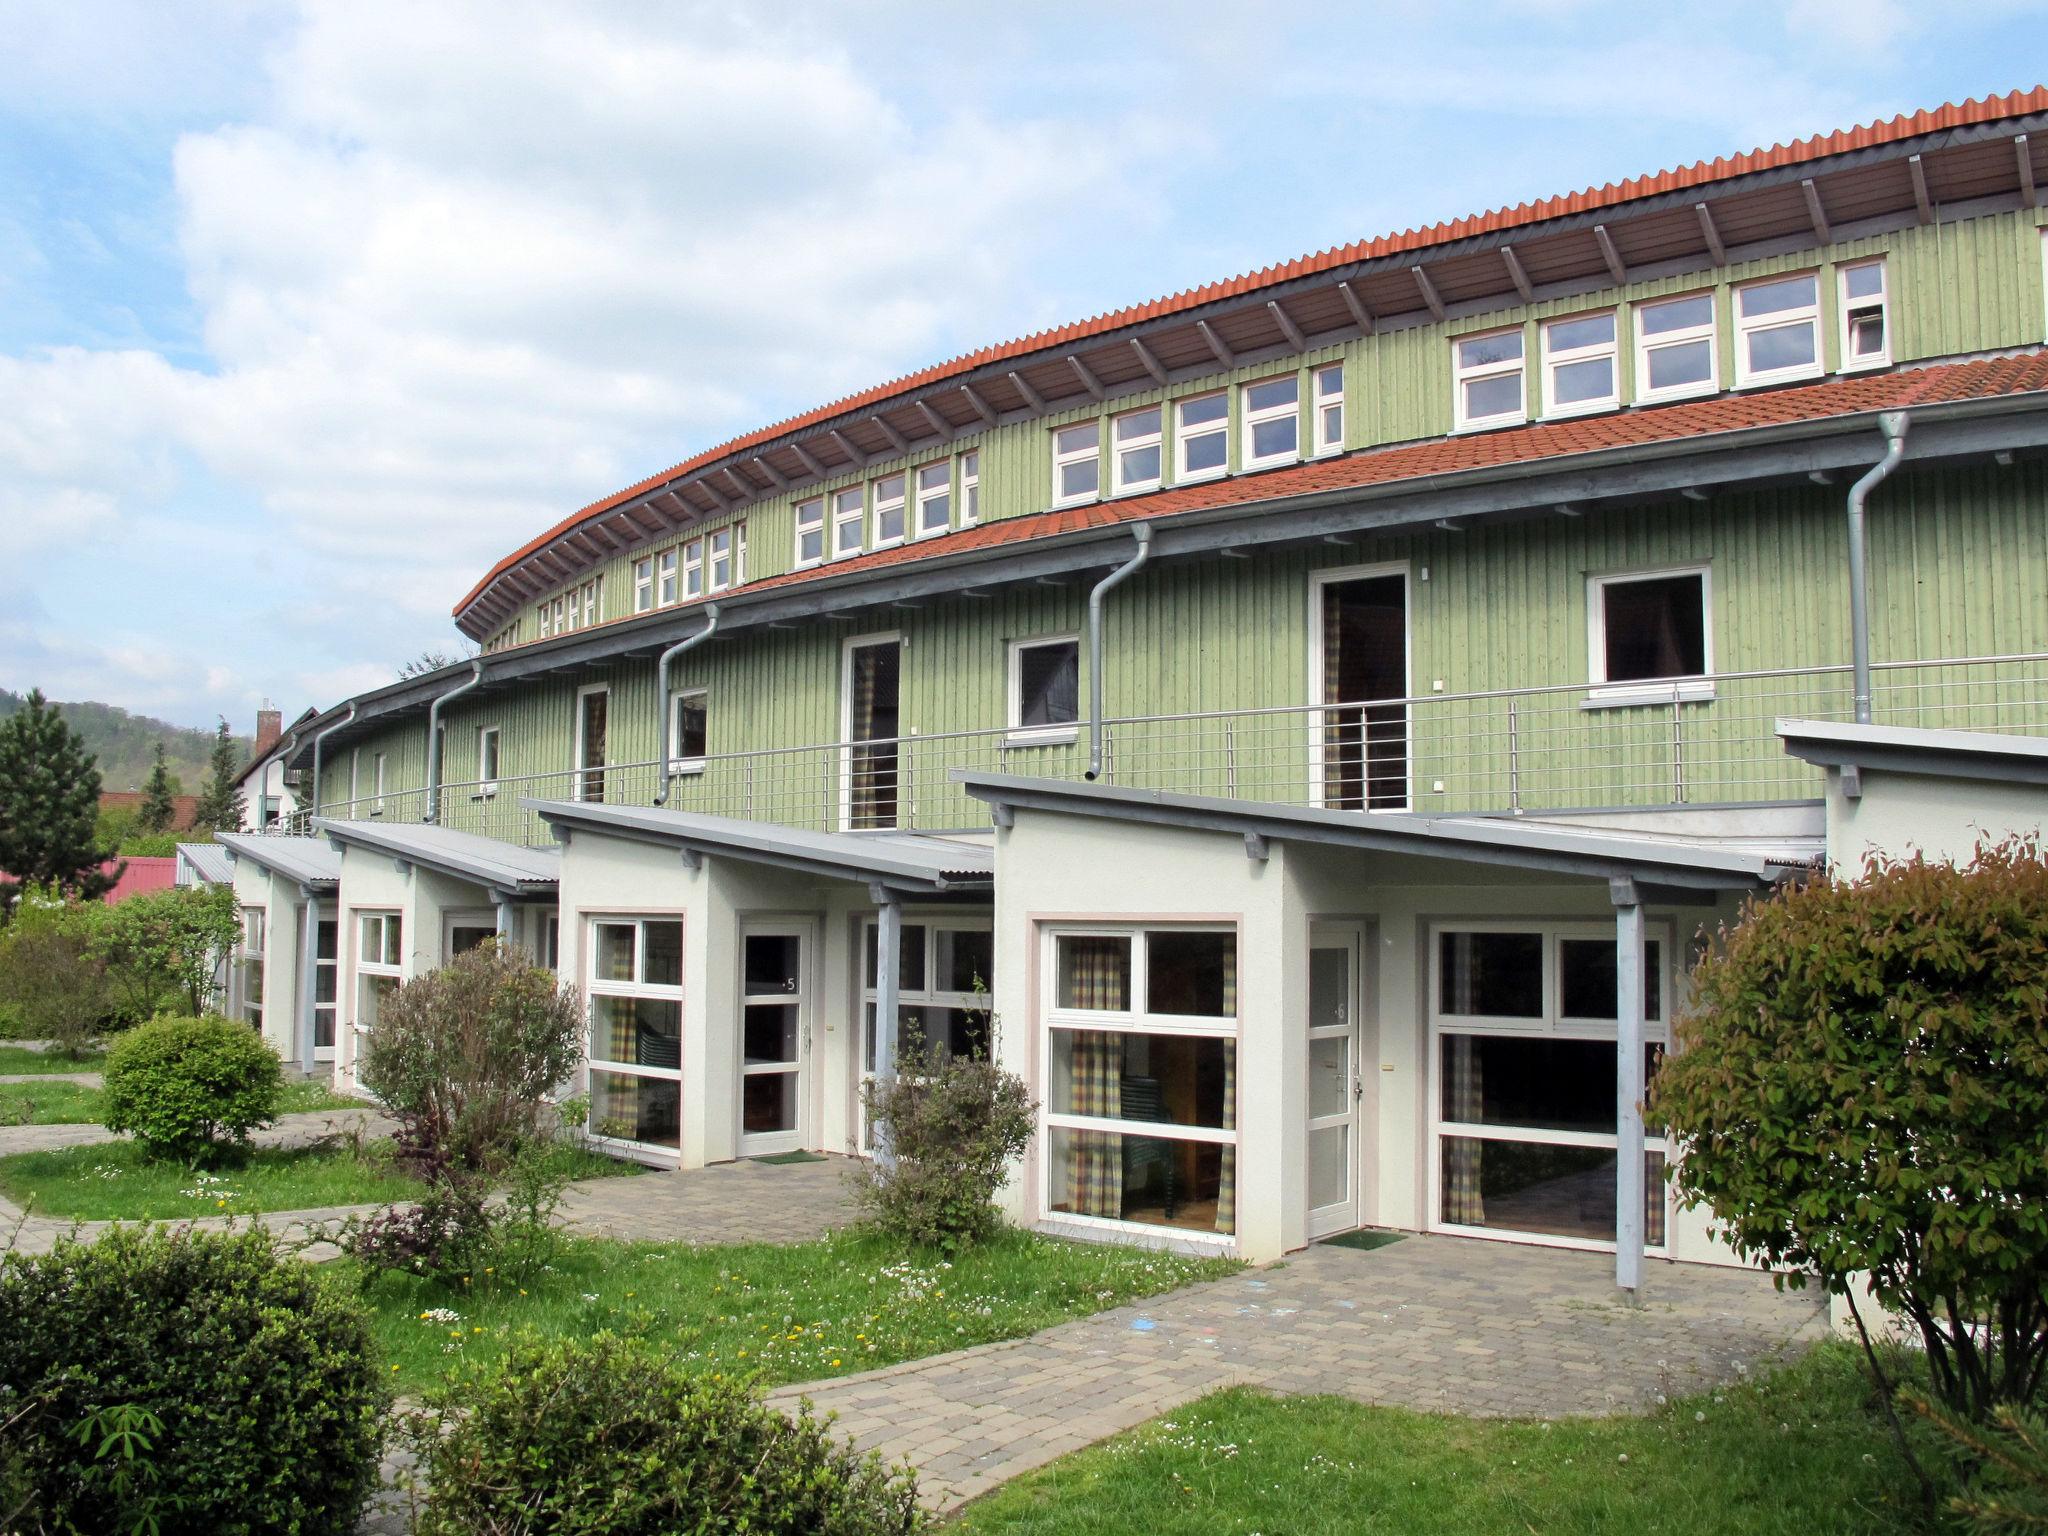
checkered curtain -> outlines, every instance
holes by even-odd
[[[599,1004],[608,1025],[609,1038],[606,1059],[619,1062],[634,1062],[637,1058],[637,1043],[638,1031],[636,1011],[628,1001],[615,998],[603,998]]]
[[[1234,1233],[1236,1148],[1227,1146],[1222,1149],[1215,1227],[1218,1232]],[[1235,1130],[1236,1065],[1236,1043],[1227,1040],[1224,1044],[1223,1129]],[[1223,1012],[1235,1015],[1238,1002],[1237,952],[1234,942],[1222,954],[1222,972]]]
[[[850,824],[861,828],[875,823],[886,786],[882,784],[882,750],[871,747],[854,747],[851,751]],[[850,703],[851,737],[862,742],[874,736],[876,683],[878,670],[877,647],[869,646],[855,650],[851,672],[852,697]]]
[[[1360,770],[1356,758],[1358,731],[1355,711],[1326,710],[1322,720],[1322,771],[1325,808],[1357,808]],[[1322,589],[1324,705],[1343,703],[1340,664],[1342,645],[1342,603],[1336,600],[1332,588]]]
[[[1060,940],[1060,958],[1064,988],[1063,1006],[1102,1011],[1122,1011],[1128,1007],[1126,988],[1130,943],[1127,939],[1073,937]]]
[[[1665,1160],[1661,1154],[1651,1152],[1646,1158],[1644,1242],[1649,1246],[1662,1246],[1665,1241]]]
[[[1122,1136],[1116,1133],[1081,1130],[1068,1133],[1066,1170],[1070,1207],[1078,1214],[1116,1219],[1122,1216],[1123,1182]],[[1124,1055],[1122,1037],[1111,1032],[1078,1031],[1071,1034],[1070,1085],[1072,1113],[1113,1119],[1121,1116],[1121,1083]]]
[[[1481,1186],[1483,1143],[1468,1137],[1448,1137],[1445,1142],[1443,1173],[1443,1220],[1462,1224],[1483,1225],[1486,1216]],[[1446,1117],[1475,1124],[1483,1119],[1483,1074],[1478,1042],[1469,1035],[1444,1036],[1448,1045]]]

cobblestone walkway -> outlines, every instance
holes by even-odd
[[[774,1401],[792,1405],[800,1396],[840,1416],[838,1429],[891,1460],[910,1459],[934,1508],[947,1511],[1019,1474],[1227,1385],[1255,1385],[1281,1393],[1333,1393],[1368,1403],[1473,1415],[1548,1417],[1646,1410],[1660,1399],[1726,1380],[1824,1332],[1824,1306],[1810,1297],[1775,1291],[1768,1278],[1753,1272],[1651,1263],[1645,1305],[1632,1309],[1614,1298],[1611,1258],[1599,1255],[1447,1237],[1413,1237],[1371,1252],[1320,1245],[1280,1265],[1055,1327],[1034,1336],[776,1393]]]
[[[677,1242],[698,1245],[750,1242],[793,1243],[813,1239],[850,1222],[852,1209],[844,1178],[853,1160],[833,1156],[816,1161],[773,1165],[746,1160],[683,1172],[654,1172],[635,1178],[588,1181],[571,1187],[560,1210],[565,1223],[590,1234],[637,1241]]]

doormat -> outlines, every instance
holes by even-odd
[[[1324,1239],[1326,1245],[1369,1251],[1401,1241],[1406,1234],[1392,1231],[1368,1229],[1358,1229]]]
[[[824,1161],[823,1155],[803,1150],[796,1150],[775,1154],[755,1156],[749,1160],[760,1164],[775,1165],[785,1165]]]

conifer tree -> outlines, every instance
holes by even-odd
[[[216,831],[238,831],[243,819],[243,798],[237,782],[242,766],[225,718],[219,721],[215,742],[209,756],[208,776],[199,794],[194,820],[195,827]]]
[[[86,899],[102,896],[118,875],[100,869],[108,853],[95,841],[101,779],[94,757],[38,689],[31,691],[22,710],[0,722],[0,878],[16,883],[56,886]]]
[[[137,828],[142,834],[154,836],[170,830],[176,814],[174,794],[163,742],[159,740],[154,746],[154,761],[144,789],[137,817]]]

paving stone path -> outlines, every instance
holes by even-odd
[[[652,1173],[636,1178],[587,1181],[571,1186],[560,1209],[564,1222],[598,1236],[699,1245],[751,1242],[794,1243],[812,1240],[848,1223],[852,1214],[845,1181],[852,1158],[829,1157],[801,1163],[768,1164],[747,1160],[681,1173]]]
[[[1054,1327],[1037,1335],[779,1392],[772,1399],[789,1406],[806,1396],[863,1447],[916,1465],[927,1504],[945,1512],[1017,1475],[1227,1385],[1252,1385],[1283,1393],[1332,1393],[1368,1403],[1470,1415],[1548,1417],[1641,1410],[1772,1362],[1791,1346],[1823,1336],[1825,1306],[1752,1272],[1651,1263],[1645,1305],[1630,1308],[1614,1296],[1611,1259],[1595,1254],[1420,1235],[1371,1252],[1321,1245],[1278,1265]]]

